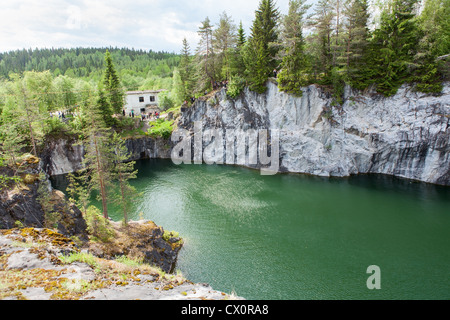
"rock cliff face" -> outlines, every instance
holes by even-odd
[[[78,170],[82,169],[82,164],[84,153],[84,147],[71,139],[59,139],[48,141],[44,150],[41,156],[43,169],[48,175],[52,176],[61,175],[78,171]]]
[[[75,236],[86,242],[87,238],[86,224],[81,212],[76,206],[70,203],[62,192],[52,189],[47,178],[40,175],[39,163],[39,159],[32,156],[30,156],[20,164],[21,177],[21,182],[16,184],[12,184],[7,188],[0,190],[0,229],[10,229],[21,225],[27,227],[36,227],[41,228],[47,226],[55,227],[61,233],[68,237]],[[2,168],[2,174],[9,176],[13,176],[13,170],[8,167]],[[44,209],[45,205],[47,213],[55,212],[59,213],[53,217],[45,214]],[[43,192],[42,188],[49,190],[47,192]]]
[[[83,145],[77,144],[73,141],[65,139],[59,139],[48,142],[41,156],[42,160],[42,168],[48,175],[53,176],[63,175],[81,170],[83,167],[83,161],[85,150]],[[170,159],[172,146],[171,142],[163,139],[154,139],[150,137],[141,137],[143,138],[129,139],[126,141],[126,145],[131,155],[129,160],[134,161],[142,159],[156,158],[161,159]]]
[[[280,135],[279,171],[317,175],[343,177],[355,174],[376,173],[390,175],[442,185],[450,185],[450,84],[445,84],[442,95],[436,96],[414,92],[409,86],[403,86],[394,97],[385,98],[373,92],[359,92],[346,87],[343,106],[335,106],[331,95],[322,89],[315,86],[310,86],[303,89],[303,96],[299,98],[280,92],[274,82],[268,82],[268,91],[264,94],[257,94],[246,89],[237,99],[229,99],[224,90],[218,92],[208,100],[197,100],[191,108],[183,109],[178,127],[194,132],[194,122],[201,121],[203,131],[210,129],[220,129],[224,131],[231,129],[246,130],[266,129],[271,132],[277,130]],[[74,145],[64,140],[50,142],[42,157],[45,171],[50,175],[64,174],[80,169],[83,155],[83,147]],[[149,158],[160,158],[169,159],[175,143],[165,140],[146,137],[127,140],[127,146],[132,155],[130,160]],[[227,143],[225,134],[223,134],[223,146]],[[225,147],[224,164],[227,156]],[[246,164],[250,167],[259,167],[250,164]]]
[[[201,121],[203,130],[213,128],[246,130],[251,129],[267,129],[271,131],[278,130],[280,134],[280,171],[326,176],[342,177],[362,173],[374,173],[385,174],[437,184],[450,185],[450,85],[445,85],[443,94],[439,96],[427,95],[415,92],[407,86],[402,87],[394,97],[385,98],[372,92],[362,93],[346,87],[343,106],[333,106],[333,98],[321,89],[315,86],[304,87],[302,98],[297,98],[279,91],[275,83],[269,82],[266,94],[257,94],[246,89],[236,100],[229,99],[223,89],[208,100],[198,100],[191,108],[184,109],[178,127],[193,131],[195,121]]]

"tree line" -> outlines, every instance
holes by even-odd
[[[60,48],[24,49],[0,53],[0,75],[7,79],[11,73],[22,73],[26,71],[36,71],[40,72],[50,70],[54,76],[65,75],[82,78],[101,77],[103,70],[103,56],[106,49],[110,52],[118,69],[132,71],[141,76],[146,76],[151,69],[153,75],[164,77],[171,76],[172,69],[177,66],[179,61],[178,55],[172,53],[148,51],[125,48],[83,48]]]
[[[97,83],[103,78],[104,55],[107,49],[113,58],[124,88],[128,90],[143,90],[164,89],[171,90],[173,73],[178,64],[180,59],[179,55],[173,53],[138,50],[123,48],[57,48],[45,49],[26,49],[0,53],[0,80],[9,81],[14,74],[22,74],[26,72],[44,72],[49,71],[54,78],[66,76],[73,82],[80,80],[90,83]]]
[[[237,25],[225,12],[221,14],[218,24],[213,25],[208,17],[202,22],[198,32],[200,40],[193,53],[189,44],[184,38],[179,70],[182,84],[180,89],[187,100],[192,95],[200,95],[206,90],[214,89],[217,82],[227,81],[229,95],[237,96],[246,85],[252,90],[261,93],[265,92],[267,79],[275,76],[280,90],[297,95],[302,95],[301,87],[316,84],[330,88],[339,103],[346,84],[362,91],[374,85],[378,93],[388,96],[395,94],[403,83],[412,83],[419,92],[438,93],[442,91],[442,82],[449,79],[449,58],[438,59],[450,53],[450,2],[446,0],[387,0],[377,5],[370,4],[368,0],[319,0],[314,7],[306,4],[306,0],[290,0],[288,14],[281,14],[272,0],[261,0],[248,36],[241,25]]]

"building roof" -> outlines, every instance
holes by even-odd
[[[158,90],[153,90],[137,91],[131,91],[125,93],[128,95],[134,95],[151,94],[156,94],[167,90],[165,89],[162,89]]]

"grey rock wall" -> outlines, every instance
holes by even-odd
[[[227,98],[225,91],[221,91],[209,100],[199,100],[190,108],[183,111],[179,127],[193,131],[194,121],[202,121],[203,129],[214,128],[247,130],[252,129],[280,130],[280,172],[308,173],[313,175],[342,177],[360,173],[379,173],[444,185],[450,185],[450,86],[445,84],[443,94],[438,96],[428,95],[415,92],[408,86],[403,86],[395,96],[386,98],[372,92],[363,93],[346,87],[343,106],[334,106],[331,96],[316,86],[304,87],[302,98],[297,98],[279,91],[275,83],[269,82],[266,94],[257,94],[246,89],[240,97],[234,100]]]

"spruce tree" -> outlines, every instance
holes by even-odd
[[[123,91],[121,87],[120,81],[112,61],[111,55],[108,49],[105,54],[105,60],[106,66],[104,74],[104,88],[107,93],[107,98],[112,110],[113,114],[121,114],[124,106],[124,95]]]
[[[243,58],[243,50],[246,44],[246,37],[245,32],[243,28],[242,21],[241,21],[239,26],[237,32],[236,46],[231,50],[230,59],[230,79],[232,82],[234,77],[234,79],[238,78],[242,80],[242,82],[245,77],[245,71],[246,67]]]
[[[97,108],[99,113],[101,114],[103,122],[106,126],[110,127],[114,125],[114,119],[112,116],[113,113],[111,109],[111,105],[109,104],[107,99],[102,89],[100,88],[98,92]]]
[[[91,184],[91,189],[99,192],[98,199],[102,204],[102,209],[103,215],[107,220],[108,216],[109,189],[111,188],[111,170],[112,166],[111,155],[111,150],[109,146],[111,136],[111,132],[105,123],[101,109],[98,107],[102,104],[94,104],[90,109],[89,107],[88,121],[88,125],[86,129],[86,139],[84,142],[86,152],[83,162],[86,173]]]
[[[242,21],[240,21],[240,22],[237,33],[237,46],[238,48],[242,48],[245,44],[246,42],[246,38],[245,31],[243,27]]]
[[[443,0],[426,0],[424,8],[418,20],[419,37],[419,41],[416,55],[414,59],[416,66],[414,73],[414,79],[417,84],[416,89],[422,92],[427,92],[438,93],[442,91],[442,81],[445,76],[445,68],[449,73],[448,68],[443,60],[439,60],[438,58],[450,52],[450,24],[449,20],[450,10],[450,2]]]
[[[417,30],[414,11],[413,10],[417,0],[394,0],[390,8],[388,8],[382,13],[380,27],[374,31],[374,36],[373,41],[374,47],[373,51],[375,74],[375,81],[377,85],[377,91],[386,96],[390,96],[396,93],[398,89],[403,83],[411,81],[413,62],[417,45]]]
[[[281,35],[283,46],[283,54],[284,54],[281,65],[281,71],[278,77],[278,81],[280,90],[300,96],[302,95],[301,86],[306,84],[307,80],[307,60],[304,52],[303,23],[303,17],[310,6],[305,5],[305,0],[290,0],[289,5],[289,11],[288,15],[284,17],[283,24],[283,31]]]
[[[367,0],[350,0],[345,4],[344,11],[347,20],[345,27],[346,34],[345,39],[345,53],[341,57],[340,66],[343,64],[346,82],[350,84],[353,87],[361,90],[366,88],[370,79],[367,65],[368,59],[369,39],[370,35],[368,27],[368,23],[369,17]]]
[[[319,0],[315,7],[313,17],[311,24],[314,28],[314,33],[311,37],[313,43],[309,46],[311,47],[310,51],[313,58],[313,70],[315,79],[322,83],[330,83],[333,64],[332,39],[334,11],[329,0]]]
[[[194,69],[192,63],[192,58],[189,43],[185,37],[183,40],[183,45],[181,53],[181,58],[179,67],[179,71],[182,83],[183,83],[185,95],[184,98],[186,101],[191,96],[194,90],[195,83],[194,74]]]
[[[272,0],[261,0],[259,7],[255,14],[255,18],[251,30],[251,34],[248,40],[244,53],[244,59],[247,71],[247,78],[250,89],[259,93],[264,93],[267,89],[265,85],[268,78],[278,66],[277,54],[279,50],[277,45],[278,39],[278,34],[277,29],[279,17],[279,13]]]

